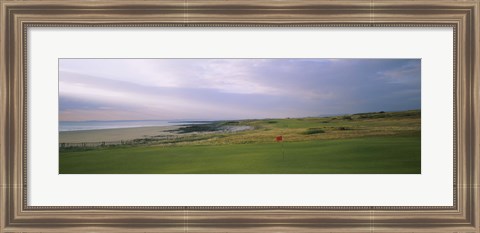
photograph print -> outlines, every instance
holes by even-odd
[[[322,58],[210,59],[139,59],[135,58],[87,59],[61,58],[59,62],[59,174],[421,174],[421,59],[328,59]]]

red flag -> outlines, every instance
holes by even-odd
[[[283,140],[283,136],[279,135],[281,136],[278,136],[275,138],[276,142],[284,141]]]

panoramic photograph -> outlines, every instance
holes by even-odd
[[[280,58],[255,59],[251,58],[233,59],[73,59],[59,59],[59,174],[421,174],[421,59],[370,59]]]

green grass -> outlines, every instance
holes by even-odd
[[[418,135],[406,137],[380,137],[318,141],[292,142],[284,142],[285,159],[283,159],[281,143],[219,145],[199,145],[172,147],[141,147],[119,148],[62,153],[60,157],[60,174],[79,174],[83,173],[108,174],[420,174],[420,139]]]
[[[71,148],[60,151],[60,174],[67,174],[421,174],[421,165],[420,111],[364,113],[333,117],[250,120],[225,122],[217,122],[212,125],[189,127],[186,131],[196,129],[212,131],[216,125],[251,125],[255,130],[232,133],[201,134],[180,138],[174,141],[153,141],[154,145],[141,145],[95,148]],[[280,143],[274,142],[275,136],[282,135],[285,140]]]

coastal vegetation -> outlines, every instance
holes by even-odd
[[[150,136],[133,140],[129,143],[110,144],[105,143],[94,146],[60,146],[60,155],[59,168],[61,174],[417,174],[421,173],[421,126],[421,110],[396,112],[377,112],[350,114],[337,116],[273,119],[254,119],[230,121],[219,121],[188,125]],[[283,136],[281,141],[275,140],[279,136]]]

